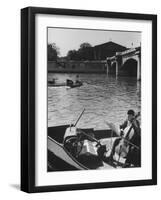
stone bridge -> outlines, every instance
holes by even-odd
[[[137,77],[137,80],[140,80],[141,78],[141,47],[136,47],[138,48],[132,48],[122,52],[117,52],[115,56],[111,57],[107,57],[107,64],[106,62],[107,69],[107,73],[112,74],[116,74],[116,76],[132,76]]]

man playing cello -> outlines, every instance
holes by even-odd
[[[132,110],[128,110],[127,115],[127,120],[121,125],[120,126],[120,131],[118,131],[114,125],[114,124],[106,122],[107,125],[114,131],[115,131],[118,136],[121,136],[115,140],[112,147],[111,151],[110,156],[105,158],[105,160],[113,160],[113,157],[115,153],[116,152],[123,157],[126,158],[125,165],[123,166],[128,167],[132,165],[138,167],[139,167],[141,163],[140,158],[141,160],[140,151],[140,145],[141,141],[140,132],[140,124],[138,120],[136,118],[138,117],[139,113],[135,117],[135,112]]]

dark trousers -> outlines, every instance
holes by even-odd
[[[129,164],[133,164],[134,166],[139,167],[141,166],[141,153],[140,149],[132,148],[130,148],[128,154],[127,155],[126,162],[125,163]]]

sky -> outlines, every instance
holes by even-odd
[[[77,29],[63,28],[48,28],[48,44],[51,43],[55,43],[58,48],[59,48],[60,54],[59,56],[66,56],[68,51],[71,50],[78,50],[81,44],[85,42],[89,43],[93,46],[111,41],[124,46],[128,48],[136,47],[140,46],[141,40],[141,33],[139,32],[116,31],[100,30]]]

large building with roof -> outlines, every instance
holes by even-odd
[[[48,72],[70,73],[106,73],[106,61],[107,57],[111,57],[117,54],[115,53],[117,52],[121,52],[127,50],[127,48],[121,45],[115,43],[111,41],[109,41],[109,42],[97,45],[91,48],[93,52],[93,60],[88,59],[88,58],[85,60],[74,60],[64,59],[60,59],[56,62],[57,61],[48,61]]]
[[[93,47],[94,57],[95,60],[106,60],[107,57],[111,57],[117,54],[115,53],[117,52],[122,52],[126,50],[127,50],[127,48],[123,46],[118,44],[111,41],[109,41],[109,42],[97,45]]]

